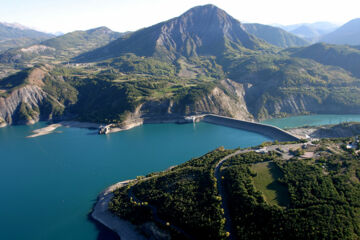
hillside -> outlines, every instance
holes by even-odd
[[[73,61],[80,62],[92,62],[121,56],[127,53],[133,53],[139,56],[153,57],[164,60],[175,60],[181,57],[190,58],[195,58],[201,56],[215,56],[220,57],[226,53],[238,53],[242,54],[250,53],[256,50],[271,48],[266,43],[257,39],[245,31],[243,25],[224,11],[213,5],[206,5],[192,8],[180,16],[147,28],[142,29],[119,39],[103,47],[76,57]]]
[[[245,57],[232,62],[232,64],[225,70],[229,73],[228,77],[245,86],[245,99],[249,112],[253,114],[256,119],[265,119],[271,117],[281,117],[289,115],[297,115],[307,113],[333,113],[358,112],[360,102],[357,96],[360,92],[359,86],[360,82],[359,78],[354,78],[350,73],[341,68],[323,65],[311,60],[271,55],[257,56]]]
[[[77,100],[77,93],[75,89],[65,82],[62,76],[56,73],[57,69],[55,69],[51,66],[47,65],[43,65],[31,69],[27,69],[5,78],[0,79],[0,123],[5,124],[31,124],[41,120],[45,120],[58,119],[63,117],[65,109],[69,105],[74,104]]]
[[[355,76],[359,78],[360,76],[360,50],[349,46],[341,45],[334,45],[330,44],[318,43],[305,48],[301,48],[286,50],[292,55],[290,56],[312,59],[320,63],[327,65],[337,66],[347,70]]]
[[[279,28],[266,25],[258,24],[243,24],[243,25],[245,29],[248,33],[252,34],[258,38],[263,40],[273,45],[283,48],[293,47],[300,46],[305,46],[309,44],[309,42],[293,34],[286,32],[286,31]]]
[[[334,44],[337,44],[360,45],[360,18],[356,19],[354,19],[345,24],[334,31],[324,36],[320,39],[320,41]]]
[[[356,239],[360,237],[359,220],[360,168],[357,150],[345,150],[344,145],[355,139],[319,140],[310,146],[300,143],[274,145],[270,143],[250,149],[228,150],[221,148],[163,172],[149,174],[131,182],[127,186],[113,190],[114,196],[109,204],[109,210],[114,214],[139,226],[139,230],[148,237],[165,236],[169,239],[226,239],[308,239]]]

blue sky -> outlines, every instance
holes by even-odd
[[[171,0],[0,0],[0,22],[15,22],[44,31],[51,32],[61,31],[66,32],[77,30],[83,30],[101,26],[106,26],[116,31],[133,31],[143,27],[149,26],[179,15],[194,6],[212,3],[223,9],[240,21],[268,24],[276,23],[285,25],[306,22],[326,21],[338,23],[344,23],[354,18],[360,18],[360,0],[254,0],[181,0],[177,1]]]

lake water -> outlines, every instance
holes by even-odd
[[[153,124],[141,126],[127,131],[106,135],[98,135],[88,129],[68,128],[58,128],[61,132],[35,138],[25,138],[32,130],[45,126],[44,122],[31,126],[12,126],[0,129],[0,240],[34,240],[49,239],[53,240],[84,239],[88,240],[99,239],[99,231],[87,216],[96,200],[98,193],[111,184],[155,171],[160,171],[205,153],[220,146],[230,148],[254,146],[271,139],[258,134],[220,126],[203,123],[176,125],[178,124]]]
[[[284,118],[276,119],[272,119],[261,122],[264,123],[276,126],[282,128],[291,128],[305,126],[316,126],[330,124],[336,124],[346,122],[360,122],[360,115],[339,115],[327,114],[324,114],[320,115],[314,115],[296,116]]]

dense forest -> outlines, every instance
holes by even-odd
[[[175,239],[225,239],[231,236],[235,239],[360,239],[360,233],[360,175],[360,163],[359,146],[352,148],[345,147],[351,142],[356,143],[356,138],[344,138],[340,139],[326,139],[311,143],[265,144],[253,149],[238,150],[237,154],[224,161],[220,169],[221,179],[220,183],[213,175],[216,164],[225,157],[235,153],[235,150],[217,149],[201,157],[193,159],[170,170],[142,177],[128,186],[115,191],[115,196],[109,205],[110,210],[120,217],[141,226],[146,222],[153,221],[157,226]],[[221,201],[227,201],[230,219],[226,219]],[[218,183],[224,187],[226,193],[221,196],[218,191]],[[230,233],[225,230],[226,220],[231,222]],[[266,152],[255,151],[264,147],[270,150]],[[310,153],[312,157],[305,157]]]

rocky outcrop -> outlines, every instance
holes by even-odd
[[[186,122],[183,116],[207,114],[214,114],[221,115],[243,120],[253,121],[254,119],[252,115],[248,111],[244,97],[245,97],[245,91],[243,85],[228,79],[221,81],[220,85],[214,88],[207,94],[202,96],[194,102],[184,104],[180,101],[176,102],[173,100],[168,99],[160,101],[147,101],[137,107],[134,112],[128,113],[126,118],[119,126],[123,128],[129,128],[140,125],[144,123],[161,122],[179,122],[177,123]]]
[[[17,123],[30,123],[39,119],[39,106],[43,101],[46,96],[46,93],[38,87],[29,85],[18,89],[12,92],[8,97],[4,98],[0,98],[0,117],[5,120],[8,124]],[[31,114],[29,114],[27,119],[21,119],[20,113],[21,107],[26,109],[30,109],[34,112]]]
[[[0,98],[0,123],[1,119],[8,124],[32,124],[42,119],[46,119],[51,118],[52,109],[51,104],[57,104],[60,108],[64,107],[59,103],[56,103],[56,101],[39,87],[35,85],[27,85],[11,92],[9,96]]]
[[[233,117],[237,119],[248,120],[253,120],[253,116],[249,112],[244,98],[245,96],[245,91],[243,85],[228,79],[221,81],[221,87],[216,87],[212,90],[210,94],[202,97],[199,101],[195,102],[193,106],[189,106],[189,112],[186,112],[186,115],[209,113],[220,115]]]

